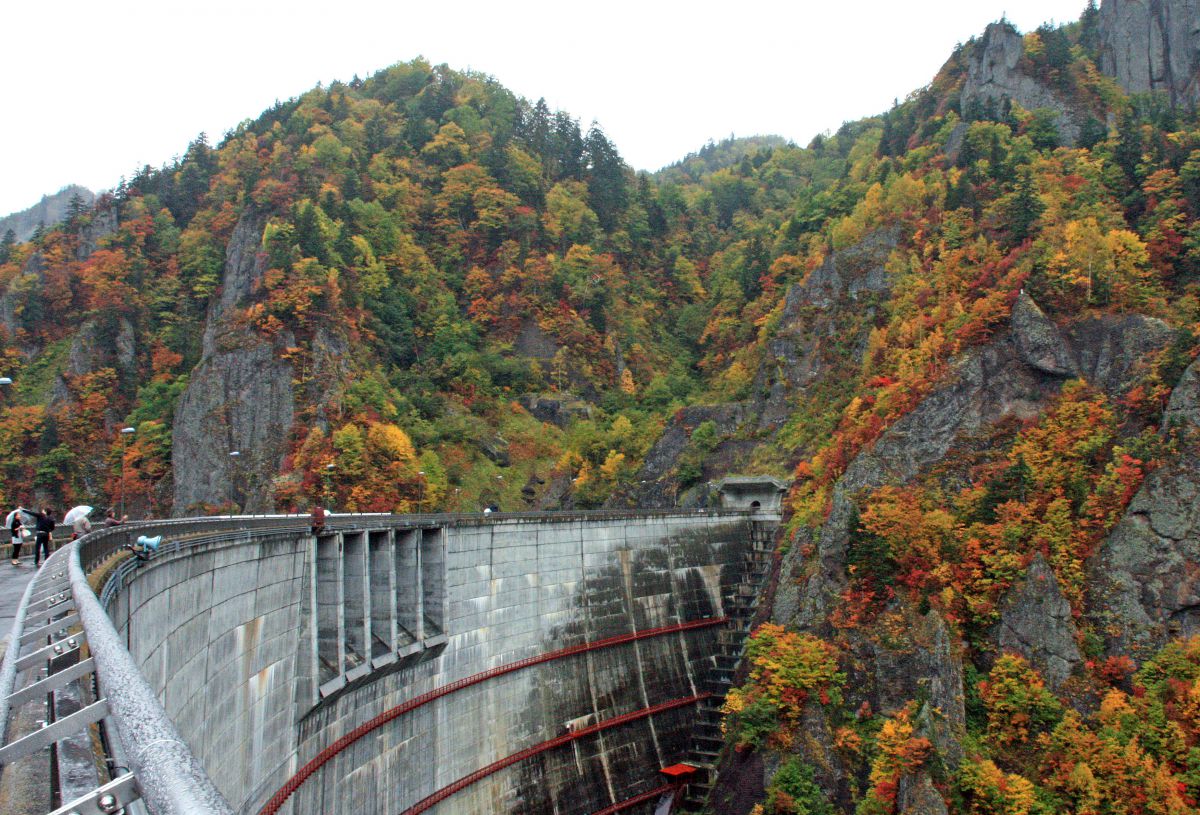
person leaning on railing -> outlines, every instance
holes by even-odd
[[[106,528],[122,524],[128,521],[128,515],[123,515],[120,519],[116,519],[115,512],[111,507],[106,511],[106,515],[101,525]]]
[[[36,519],[34,547],[35,567],[40,565],[41,556],[43,552],[48,559],[53,541],[53,531],[57,522],[52,510],[46,506],[41,513],[31,510],[25,510]]]

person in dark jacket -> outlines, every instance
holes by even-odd
[[[25,529],[21,519],[20,507],[18,511],[14,513],[12,523],[10,528],[12,549],[12,566],[19,566],[19,557],[22,544],[22,531]]]
[[[53,539],[53,531],[57,522],[52,510],[47,507],[41,513],[30,511],[30,513],[36,520],[34,545],[35,549],[35,567],[40,565],[40,560],[43,553],[47,559],[50,554],[50,549]]]

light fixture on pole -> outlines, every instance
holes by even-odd
[[[233,516],[234,498],[234,491],[236,475],[236,465],[238,457],[240,457],[240,451],[236,450],[228,452],[231,463],[230,470],[229,501],[229,513],[231,518]]]
[[[0,378],[0,385],[11,385],[13,380],[9,377],[5,376]]]
[[[332,475],[336,465],[332,462],[325,465],[325,482],[324,497],[325,509],[328,510],[331,502],[332,494]]]
[[[419,483],[419,495],[418,508],[419,512],[424,512],[424,506],[425,476],[425,471],[418,471]]]
[[[120,501],[120,507],[118,517],[123,520],[125,516],[125,484],[126,480],[125,471],[126,447],[126,440],[128,436],[136,432],[136,428],[127,425],[119,430],[122,442],[121,451]]]

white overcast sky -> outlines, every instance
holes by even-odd
[[[1003,15],[1026,32],[1047,21],[1074,22],[1087,0],[788,0],[658,1],[422,0],[294,2],[141,0],[95,2],[14,0],[0,6],[0,214],[25,208],[70,182],[106,189],[143,164],[160,165],[181,153],[201,130],[215,143],[234,125],[321,82],[351,79],[415,57],[490,74],[519,95],[568,111],[586,128],[596,119],[633,168],[654,170],[724,136],[775,133],[805,145],[815,134],[887,109],[892,101],[927,83],[955,47]]]

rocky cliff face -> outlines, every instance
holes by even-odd
[[[241,218],[228,242],[221,293],[211,306],[203,338],[202,356],[176,409],[172,458],[175,481],[174,512],[183,515],[199,504],[219,505],[230,500],[248,513],[273,510],[271,477],[279,470],[295,411],[291,365],[278,357],[277,352],[291,343],[291,337],[282,336],[266,341],[238,322],[238,310],[249,304],[265,270],[259,250],[266,217],[249,209]]]
[[[687,449],[693,432],[701,423],[712,422],[719,436],[729,437],[759,415],[750,402],[739,402],[719,405],[690,407],[682,409],[648,453],[639,474],[640,489],[633,500],[639,507],[668,508],[676,505],[692,507],[699,505],[700,491],[680,484],[676,471],[681,458]],[[732,471],[740,457],[736,455],[738,442],[723,442],[705,461],[701,478],[706,480],[714,474]]]
[[[51,407],[69,398],[65,377],[80,377],[104,368],[113,368],[121,377],[130,378],[136,374],[136,335],[133,325],[124,316],[113,320],[94,318],[85,321],[73,338],[63,376],[57,379],[52,392]]]
[[[1016,653],[1026,658],[1052,687],[1060,688],[1082,661],[1076,642],[1076,631],[1069,603],[1062,594],[1054,573],[1042,555],[1038,552],[1030,564],[1025,579],[1011,591],[1001,610],[1001,620],[994,634],[994,640],[1001,651]]]
[[[1200,0],[1103,0],[1100,10],[1101,37],[1102,41],[1101,70],[1114,78],[1128,92],[1164,91],[1174,105],[1195,109],[1200,99]]]
[[[896,229],[886,229],[869,234],[859,243],[834,252],[802,283],[796,284],[788,291],[779,330],[768,343],[766,356],[756,376],[754,391],[758,396],[758,429],[777,430],[791,414],[793,397],[829,372],[839,358],[829,353],[830,341],[845,332],[845,315],[864,309],[873,314],[876,301],[888,291],[889,285],[885,265],[889,256],[899,243],[900,235]],[[853,346],[861,351],[867,335],[863,332],[852,338]]]
[[[943,460],[956,442],[968,443],[968,439],[1008,416],[1027,419],[1036,415],[1041,405],[1057,392],[1061,379],[1031,368],[1021,360],[1011,335],[957,359],[950,379],[886,432],[850,464],[834,490],[831,513],[821,530],[801,530],[799,542],[784,560],[783,573],[773,615],[806,627],[823,626],[833,601],[845,583],[846,550],[855,516],[853,499],[859,492],[888,483],[904,483]],[[816,560],[806,564],[799,561],[798,552],[806,550],[805,544],[815,547]]]
[[[1101,630],[1106,632],[1110,650],[1146,656],[1174,636],[1186,636],[1200,632],[1200,362],[1193,362],[1175,388],[1164,415],[1164,428],[1180,434],[1180,455],[1148,476],[1129,506],[1126,514],[1090,563],[1091,607]]]
[[[78,231],[78,243],[76,253],[77,259],[81,261],[90,256],[98,247],[100,240],[116,232],[118,225],[118,211],[116,205],[95,208],[87,222]]]
[[[821,530],[803,530],[783,564],[783,576],[776,598],[773,618],[815,628],[825,625],[830,605],[845,584],[846,550],[855,516],[853,498],[865,490],[891,483],[903,484],[942,462],[955,447],[971,447],[973,439],[1006,418],[1030,419],[1038,415],[1069,375],[1077,375],[1114,397],[1122,396],[1138,363],[1167,343],[1171,331],[1162,321],[1135,315],[1089,319],[1059,330],[1025,294],[1014,307],[1010,333],[955,360],[948,380],[853,460],[834,489],[831,513]],[[811,562],[803,563],[798,553],[810,548],[817,554]]]
[[[899,606],[888,612],[883,623],[862,631],[854,648],[866,656],[861,663],[871,668],[855,682],[859,692],[875,711],[891,716],[899,712],[913,699],[926,699],[916,716],[917,726],[932,743],[947,766],[955,769],[963,758],[962,740],[966,732],[966,719],[961,648],[936,610],[922,615],[910,608]],[[908,635],[900,639],[891,635],[891,625],[900,626]]]
[[[1009,24],[1000,22],[988,26],[968,67],[968,75],[962,91],[962,102],[964,109],[974,101],[998,102],[1007,98],[1029,110],[1045,108],[1055,111],[1057,127],[1062,143],[1073,146],[1079,138],[1082,123],[1087,119],[1087,111],[1069,103],[1060,95],[1020,70],[1019,65],[1024,49],[1024,37]]]
[[[1021,360],[1034,369],[1051,375],[1068,377],[1078,375],[1078,365],[1054,323],[1049,320],[1029,295],[1022,291],[1015,302],[1011,316],[1014,343]]]

